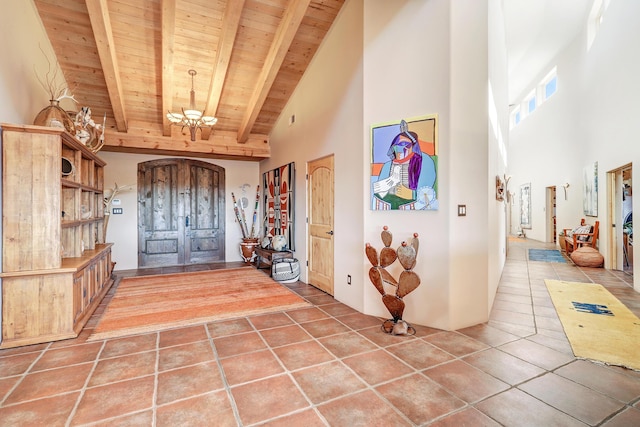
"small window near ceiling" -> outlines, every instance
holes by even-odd
[[[540,102],[541,104],[557,92],[557,86],[558,82],[557,75],[557,69],[554,67],[540,83]]]
[[[547,99],[551,96],[556,93],[557,89],[557,76],[554,76],[553,78],[544,85],[544,98]]]
[[[519,124],[521,122],[522,118],[521,109],[520,105],[519,105],[512,109],[512,110],[510,114],[510,127],[512,128]]]
[[[537,105],[536,101],[536,97],[535,93],[532,93],[531,95],[526,98],[524,102],[526,110],[527,115],[531,114],[535,110]]]

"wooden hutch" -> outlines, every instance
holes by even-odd
[[[2,292],[2,340],[0,348],[7,348],[76,337],[113,283],[112,277],[111,244],[105,243],[103,197],[105,163],[73,136],[62,129],[36,126],[1,124],[2,140],[2,260],[1,286]]]

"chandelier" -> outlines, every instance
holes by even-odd
[[[198,73],[195,70],[191,69],[187,71],[191,76],[191,80],[190,102],[189,109],[186,110],[182,107],[182,113],[174,113],[169,111],[167,114],[167,119],[173,124],[182,126],[182,128],[187,127],[190,129],[191,141],[196,141],[196,131],[205,127],[211,127],[216,124],[217,118],[204,115],[204,111],[200,111],[195,108],[194,76]]]

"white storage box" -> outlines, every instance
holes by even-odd
[[[273,279],[281,283],[290,283],[295,282],[299,279],[300,273],[300,266],[298,260],[289,258],[285,258],[281,259],[273,260],[271,268],[271,275]]]

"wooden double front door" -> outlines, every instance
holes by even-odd
[[[186,159],[161,159],[138,164],[138,249],[138,267],[164,266],[225,261],[225,173],[224,168],[205,162]]]

